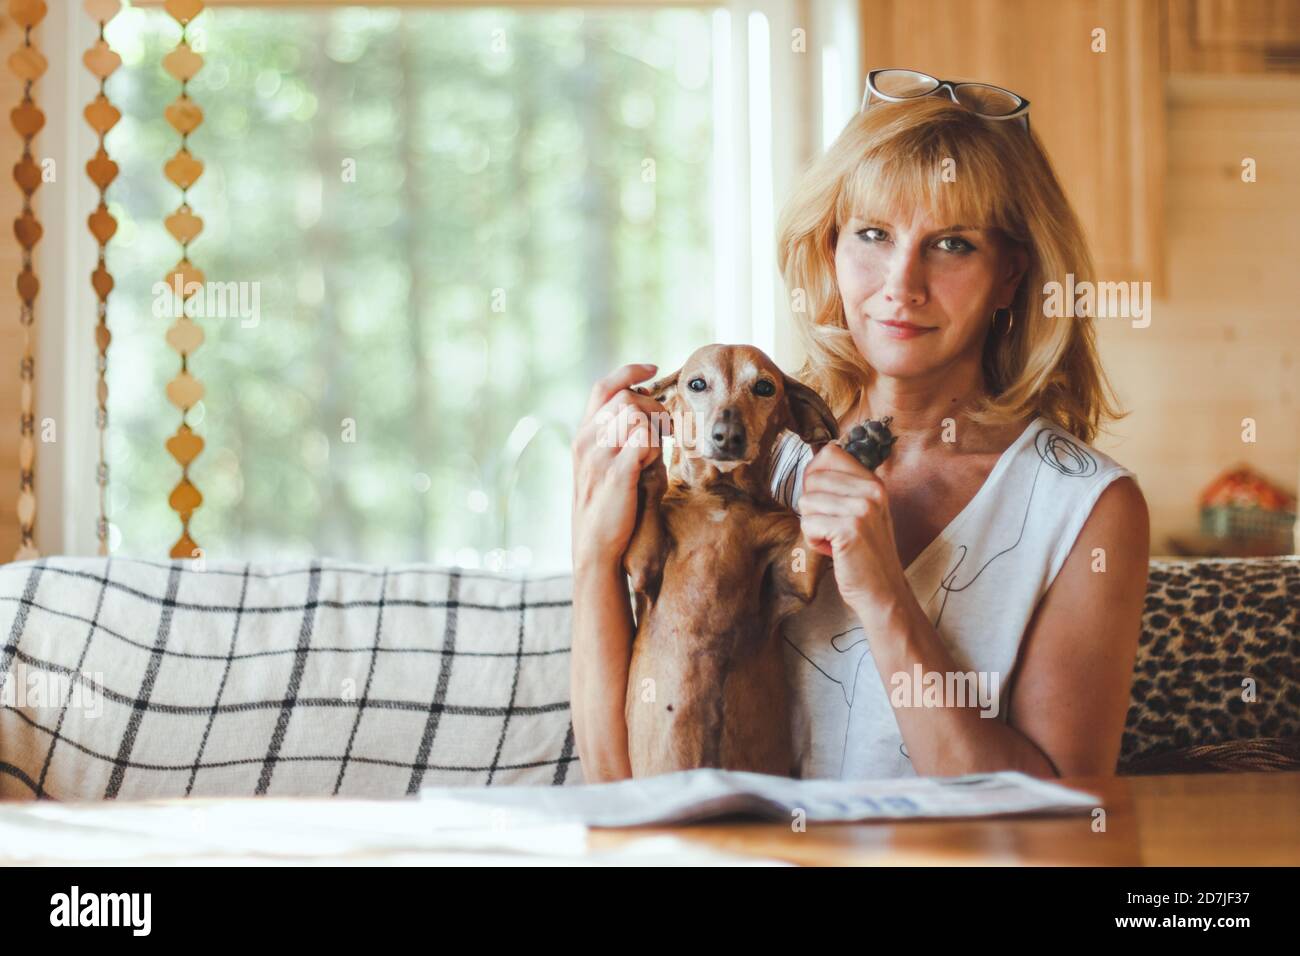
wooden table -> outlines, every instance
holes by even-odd
[[[1105,830],[1095,829],[1092,813],[859,824],[810,824],[800,833],[785,823],[727,822],[675,827],[587,831],[562,857],[567,862],[575,853],[612,850],[627,842],[663,833],[700,850],[810,865],[994,865],[1223,866],[1300,865],[1300,773],[1273,773],[1064,779],[1063,784],[1103,798]],[[212,824],[204,807],[215,813],[234,802],[256,807],[262,826],[287,806],[303,824],[300,841],[331,822],[302,808],[339,809],[339,824],[359,833],[357,850],[307,849],[295,854],[281,845],[243,855],[282,862],[298,856],[315,863],[361,864],[457,862],[454,854],[413,843],[366,843],[364,817],[380,808],[385,815],[384,833],[393,827],[393,814],[406,813],[417,828],[419,811],[412,803],[351,801],[341,808],[330,798],[248,798],[167,800],[136,806],[145,812],[170,813],[168,826],[195,825],[206,838],[220,837],[220,827],[234,825],[219,813]],[[208,864],[218,859],[229,862],[234,843],[218,841],[224,850],[213,858],[198,851],[178,862]],[[178,861],[174,853],[157,861],[144,858],[136,846],[119,861],[136,865]],[[142,823],[136,813],[131,824],[82,823],[128,834]],[[681,861],[675,849],[659,849],[656,864]],[[8,857],[0,845],[0,865],[28,860],[29,856]],[[91,852],[88,860],[114,861]],[[97,803],[87,807],[99,813],[106,805]],[[70,862],[65,854],[47,862]],[[147,832],[173,832],[165,826]],[[189,815],[175,817],[178,806]]]
[[[1104,832],[1095,832],[1092,814],[990,818],[976,820],[858,824],[809,824],[805,832],[796,832],[786,824],[754,823],[703,824],[679,828],[593,831],[588,839],[592,849],[613,846],[634,836],[665,832],[725,850],[810,865],[1001,865],[1235,866],[1300,865],[1300,772],[1062,779],[1061,784],[1102,796],[1106,812]]]

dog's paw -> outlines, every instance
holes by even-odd
[[[897,439],[887,428],[893,417],[886,417],[880,420],[869,420],[851,427],[846,434],[839,439],[837,443],[852,455],[865,467],[873,471],[888,458],[892,448]]]

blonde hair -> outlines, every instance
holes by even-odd
[[[1103,421],[1122,417],[1097,356],[1093,316],[1054,319],[1044,313],[1046,282],[1066,283],[1067,272],[1079,283],[1093,278],[1092,259],[1080,224],[1037,137],[1028,135],[1018,121],[987,121],[945,97],[932,96],[906,103],[878,103],[851,121],[827,152],[809,165],[781,215],[778,230],[778,263],[791,297],[803,291],[792,316],[808,357],[796,376],[819,392],[838,418],[850,409],[874,374],[850,337],[835,272],[835,251],[841,226],[852,217],[907,221],[915,208],[929,210],[943,223],[964,223],[991,229],[1026,250],[1028,265],[1012,303],[1012,331],[987,333],[982,360],[987,392],[965,409],[970,421],[1000,425],[1039,413],[1086,443],[1092,441]],[[955,181],[942,181],[944,167],[956,169]]]

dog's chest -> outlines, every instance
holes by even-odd
[[[685,571],[721,586],[733,585],[737,579],[755,584],[762,575],[765,551],[759,525],[765,513],[746,499],[732,500],[710,496],[697,496],[675,500],[664,499],[664,515],[672,543],[668,561],[680,571]]]

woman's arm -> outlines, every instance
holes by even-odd
[[[620,565],[574,568],[573,629],[571,660],[571,706],[575,739],[585,782],[592,783],[624,779],[631,776],[625,708],[634,628],[626,577]]]
[[[1120,478],[1103,491],[1059,573],[1039,605],[1022,640],[1019,665],[1011,688],[1003,687],[999,706],[1008,708],[1006,721],[981,717],[975,708],[895,708],[894,712],[917,774],[947,775],[1013,769],[1039,776],[1113,775],[1127,712],[1147,578],[1149,521],[1145,500],[1134,482]],[[874,658],[889,691],[888,674],[911,674],[915,666],[945,674],[959,669],[911,592],[910,600],[884,607],[855,608],[864,619]]]
[[[1134,480],[1121,478],[1111,483],[1099,498],[1055,581],[1040,603],[1022,641],[1019,663],[1008,696],[1008,722],[1048,755],[1060,776],[1113,775],[1118,761],[1129,704],[1149,571],[1149,514],[1144,497]]]
[[[655,365],[625,365],[595,383],[573,442],[574,495],[572,504],[573,618],[570,669],[571,715],[579,758],[587,783],[631,777],[625,708],[634,627],[623,557],[636,528],[639,478],[644,468],[660,458],[663,433],[672,434],[667,410],[651,397],[632,391],[629,386],[648,378]]]

